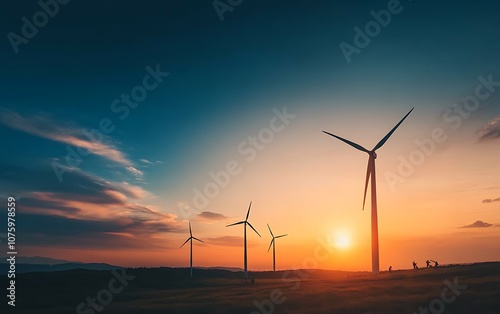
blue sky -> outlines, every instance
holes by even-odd
[[[417,123],[411,126],[411,136],[420,136],[427,132],[417,129],[432,120],[439,126],[442,112],[474,91],[479,76],[500,78],[499,2],[401,1],[402,9],[369,45],[348,64],[338,45],[342,42],[353,44],[356,26],[362,28],[373,19],[369,11],[386,9],[388,1],[244,1],[220,20],[211,2],[183,1],[161,3],[156,1],[72,1],[59,7],[59,12],[15,54],[7,35],[11,32],[21,34],[22,16],[31,18],[40,8],[36,1],[17,1],[4,4],[0,14],[4,39],[0,43],[0,119],[1,145],[7,153],[0,155],[0,174],[1,198],[13,193],[31,200],[32,215],[46,215],[56,219],[80,219],[82,223],[104,219],[102,213],[81,211],[78,204],[74,216],[63,210],[35,211],[45,201],[55,203],[69,193],[78,198],[87,191],[100,199],[87,202],[120,204],[128,208],[125,214],[112,210],[113,215],[126,216],[134,221],[126,230],[102,225],[93,234],[98,237],[105,233],[141,233],[135,224],[159,222],[157,233],[178,231],[185,221],[179,217],[179,203],[189,202],[193,188],[207,182],[209,170],[218,169],[235,156],[237,144],[267,124],[273,115],[272,109],[285,107],[302,117],[280,138],[286,142],[301,130],[320,131],[325,128],[338,128],[347,133],[349,125],[375,118],[368,125],[380,127],[367,142],[380,138],[393,122],[414,106]],[[117,128],[105,137],[101,147],[91,146],[91,151],[60,185],[50,166],[54,160],[63,162],[67,145],[83,139],[82,131],[97,128],[102,118],[109,118]],[[111,108],[112,102],[143,82],[148,67],[158,67],[169,75],[123,120]],[[490,122],[496,135],[499,93],[483,102],[462,132],[473,134]],[[153,211],[147,218],[136,218],[139,204]],[[62,244],[47,236],[47,242],[40,244],[55,247]],[[44,234],[34,223],[31,234]],[[305,138],[300,138],[294,147],[299,147]],[[221,213],[220,207],[209,210]],[[226,216],[238,215],[230,211]]]

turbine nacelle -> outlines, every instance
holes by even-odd
[[[235,223],[227,225],[226,227],[242,224],[247,225],[258,234],[260,238],[261,236],[258,232],[248,221],[250,211],[252,203],[251,201],[247,212],[246,217],[244,221],[242,221]]]
[[[287,234],[280,235],[278,236],[274,236],[270,227],[268,223],[267,225],[269,230],[272,237],[272,239],[270,243],[269,247],[267,251],[269,252],[269,251],[271,247],[275,242],[275,239],[287,236]]]
[[[197,238],[192,235],[192,231],[191,226],[189,221],[189,225],[190,237],[181,245],[180,249],[181,248],[188,242],[194,240],[204,243],[205,242]]]

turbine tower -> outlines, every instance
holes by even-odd
[[[376,150],[382,147],[385,143],[414,109],[413,107],[392,130],[371,150],[368,150],[360,145],[338,136],[328,132],[324,131],[323,132],[338,139],[355,148],[361,151],[368,153],[369,157],[367,170],[365,187],[363,205],[363,211],[365,206],[368,184],[371,178],[371,225],[372,247],[372,271],[375,275],[379,273],[379,252],[378,229],[377,204],[376,181],[375,160],[377,157]]]
[[[247,235],[246,229],[247,225],[250,227],[261,237],[259,233],[257,231],[248,221],[250,210],[252,203],[251,201],[247,212],[246,219],[242,221],[225,226],[227,227],[242,224],[244,224],[244,275],[245,279],[248,279],[247,264],[247,239],[246,235]]]
[[[192,241],[193,239],[199,241],[199,242],[203,242],[203,241],[195,237],[193,237],[190,223],[189,221],[189,228],[190,236],[184,243],[180,248],[182,248],[189,240],[190,242],[190,275],[192,278],[193,272],[192,254],[193,243]]]
[[[276,236],[274,236],[271,229],[267,223],[267,225],[269,230],[272,237],[272,239],[270,243],[270,245],[267,252],[269,252],[270,249],[272,244],[273,250],[273,270],[275,273],[276,269],[276,265],[275,252],[276,254],[275,245],[275,239],[287,236],[287,234]]]

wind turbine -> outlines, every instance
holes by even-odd
[[[244,273],[245,279],[248,279],[247,264],[247,240],[246,236],[247,232],[246,233],[246,228],[247,224],[249,226],[261,237],[259,233],[257,231],[248,221],[250,210],[252,203],[251,201],[247,212],[246,219],[242,221],[225,226],[227,227],[242,224],[244,224]]]
[[[267,223],[267,225],[269,230],[272,237],[272,239],[270,243],[270,245],[267,252],[269,252],[272,244],[273,250],[273,271],[276,271],[276,267],[275,252],[275,239],[287,236],[287,234],[276,236],[274,236],[271,229]]]
[[[378,229],[377,206],[376,179],[375,164],[375,160],[377,157],[376,150],[382,147],[395,131],[415,108],[412,108],[392,130],[371,150],[368,150],[360,145],[338,136],[325,131],[323,132],[338,139],[355,148],[361,151],[368,153],[369,157],[367,170],[365,187],[363,205],[363,211],[365,205],[368,186],[371,177],[371,219],[372,253],[372,273],[379,274],[379,252]]]
[[[182,248],[189,240],[190,242],[190,275],[192,278],[193,272],[192,253],[193,243],[192,241],[193,239],[203,243],[205,242],[195,237],[193,237],[190,222],[189,223],[189,228],[190,236],[183,244],[180,248]]]

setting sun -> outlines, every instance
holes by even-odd
[[[336,233],[333,237],[332,235],[331,243],[333,247],[340,249],[346,249],[350,247],[351,245],[351,240],[348,234],[346,233]]]

